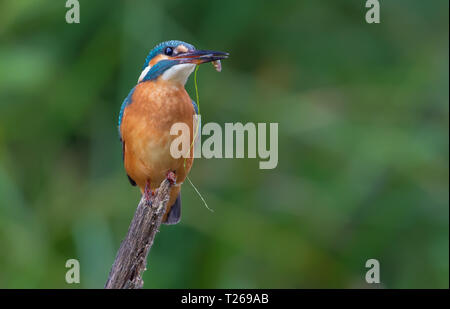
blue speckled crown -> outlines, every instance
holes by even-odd
[[[182,44],[188,48],[188,49],[192,49],[195,50],[194,46],[188,43],[182,41],[174,40],[164,42],[160,43],[152,49],[146,58],[145,61],[144,65],[142,69],[145,69],[148,65],[151,60],[152,59],[157,55],[163,53],[163,52],[166,47],[170,47],[174,48],[179,45]]]

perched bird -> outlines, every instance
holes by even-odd
[[[177,136],[170,135],[170,129],[174,123],[186,123],[190,129],[190,145],[192,145],[193,136],[195,132],[193,125],[193,116],[198,113],[197,105],[189,96],[184,87],[189,76],[199,64],[214,61],[218,64],[220,60],[228,57],[227,53],[214,51],[196,50],[194,46],[185,42],[172,40],[158,44],[147,56],[136,86],[131,90],[121,106],[118,123],[120,139],[122,146],[124,166],[130,182],[133,186],[138,185],[145,199],[149,201],[150,197],[166,177],[174,184],[171,189],[167,210],[163,218],[163,223],[170,224],[175,224],[180,221],[181,213],[181,206],[180,187],[190,170],[193,163],[193,150],[188,158],[174,158],[170,152],[170,145]]]

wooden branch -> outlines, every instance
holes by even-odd
[[[138,289],[143,287],[142,273],[146,270],[146,262],[148,254],[161,224],[164,213],[165,213],[170,191],[171,184],[169,180],[165,179],[161,184],[155,195],[151,199],[152,201],[151,206],[146,203],[143,196],[140,201],[131,223],[126,237],[121,244],[105,286],[106,289]]]

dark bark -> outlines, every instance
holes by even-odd
[[[121,244],[105,286],[106,289],[138,289],[143,287],[142,273],[146,270],[146,263],[148,254],[161,224],[164,213],[165,213],[170,191],[171,183],[166,178],[162,183],[154,196],[151,197],[151,203],[146,203],[144,197],[140,201],[131,223],[126,237]]]

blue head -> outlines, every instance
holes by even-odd
[[[151,50],[145,61],[142,72],[139,78],[138,83],[151,80],[155,80],[160,78],[174,82],[180,83],[184,85],[197,64],[199,64],[222,59],[227,58],[228,54],[223,52],[200,50],[196,50],[193,45],[181,41],[171,40],[159,44]]]

